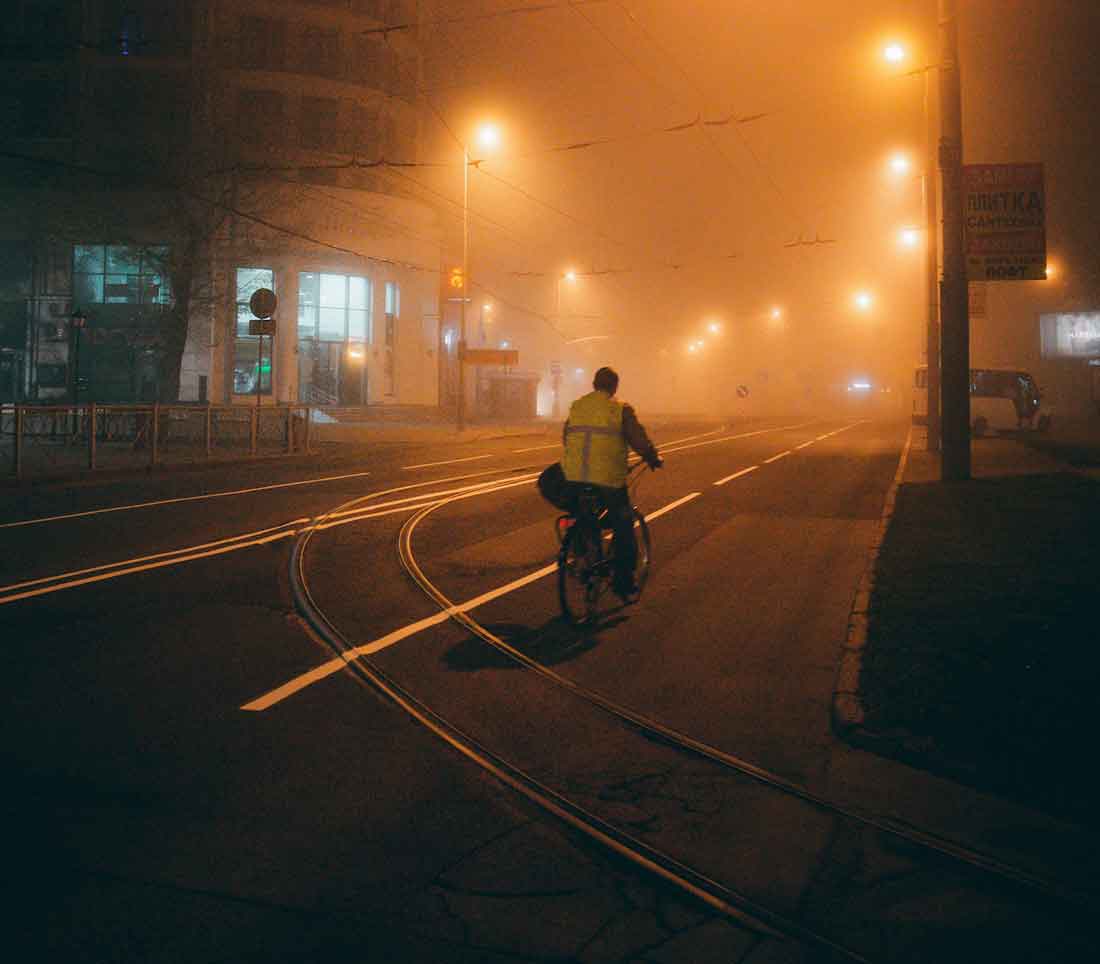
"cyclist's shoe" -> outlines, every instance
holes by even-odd
[[[626,606],[637,601],[639,594],[639,588],[633,578],[628,580],[615,580],[612,588],[615,593]]]

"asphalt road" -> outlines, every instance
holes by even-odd
[[[262,465],[105,484],[55,485],[10,502],[0,530],[0,606],[10,694],[1,717],[16,884],[9,899],[36,960],[795,961],[812,952],[681,896],[569,830],[470,764],[357,677],[334,666],[333,653],[306,629],[293,606],[288,563],[295,538],[318,519],[302,567],[315,603],[340,633],[421,699],[574,798],[598,803],[623,824],[654,831],[653,806],[670,772],[451,621],[403,572],[394,546],[414,510],[435,503],[410,534],[411,550],[427,577],[455,604],[501,589],[471,615],[512,645],[575,681],[825,797],[941,823],[962,806],[958,790],[921,783],[921,804],[904,802],[916,778],[837,743],[829,728],[829,704],[852,597],[906,437],[904,425],[792,418],[662,427],[657,434],[667,467],[641,478],[636,502],[651,517],[654,565],[643,600],[582,635],[560,624],[553,578],[523,579],[554,560],[553,509],[541,501],[528,477],[557,454],[543,439],[504,438],[467,447],[388,445],[352,466]],[[738,855],[737,882],[812,919],[836,909],[825,872],[808,895],[800,862],[760,839],[829,832],[788,823],[726,847]],[[659,830],[694,860],[716,849],[713,825],[682,816],[723,809],[701,777],[662,811]],[[765,825],[760,812],[726,807],[742,828]],[[510,479],[515,486],[469,488]]]

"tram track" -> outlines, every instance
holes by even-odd
[[[673,729],[532,659],[481,624],[430,580],[417,561],[413,549],[413,535],[420,523],[434,512],[463,499],[489,495],[531,481],[535,476],[513,477],[524,469],[512,468],[507,479],[496,478],[452,492],[427,493],[402,526],[397,539],[397,558],[416,586],[452,621],[524,668],[649,740],[753,781],[828,816],[889,837],[895,850],[924,855],[924,861],[949,861],[962,871],[1088,912],[1098,906],[1095,894],[1079,892],[1043,875],[950,840],[930,830],[841,805],[750,762]],[[643,869],[737,921],[772,936],[781,935],[825,953],[829,959],[864,961],[875,959],[787,913],[776,910],[710,874],[642,840],[509,761],[440,711],[421,700],[373,661],[354,652],[355,646],[313,601],[305,567],[305,551],[314,532],[324,528],[323,518],[297,538],[291,560],[291,583],[298,609],[317,636],[335,652],[351,654],[347,666],[463,755],[547,811]],[[357,508],[350,502],[332,511],[352,514]],[[352,501],[360,504],[380,494]]]
[[[1086,909],[1100,909],[1099,897],[1069,888],[1050,878],[1002,860],[993,855],[956,843],[933,832],[880,815],[865,813],[830,800],[769,770],[666,725],[570,678],[537,661],[488,629],[446,596],[427,578],[412,552],[412,535],[418,525],[431,513],[448,504],[449,499],[421,507],[406,520],[398,536],[398,555],[403,567],[415,584],[455,622],[510,659],[646,735],[749,777],[761,784],[795,798],[819,810],[860,824],[992,876]],[[537,639],[528,643],[537,650]]]
[[[548,813],[633,865],[765,938],[793,939],[827,953],[828,959],[870,964],[869,959],[729,888],[589,810],[513,764],[413,694],[373,660],[356,652],[356,647],[317,604],[311,592],[305,565],[306,552],[315,532],[323,530],[323,517],[298,535],[291,552],[289,580],[296,608],[313,635],[340,656],[345,656],[348,670],[386,697],[462,755]],[[504,483],[487,484],[482,491],[458,494],[424,507],[431,508],[478,494],[497,492],[518,482],[511,479]],[[350,511],[379,494],[375,493],[336,507],[331,514]],[[519,480],[529,485],[530,477]]]

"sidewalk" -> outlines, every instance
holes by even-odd
[[[939,482],[939,457],[926,451],[924,429],[916,429],[882,542],[869,570],[870,577],[853,607],[852,626],[834,705],[837,726],[851,742],[1079,822],[1100,826],[1100,795],[1087,764],[1094,756],[1095,705],[1100,677],[1100,649],[1093,607],[1100,529],[1100,479],[1095,470],[1076,471],[1038,449],[1065,453],[1063,435],[1031,436],[1026,445],[1014,438],[976,438],[972,444],[972,481],[960,483]],[[1072,443],[1077,454],[1100,452],[1093,436],[1077,434]],[[858,682],[845,694],[844,671],[858,661]]]

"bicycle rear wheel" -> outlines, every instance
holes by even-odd
[[[563,617],[572,625],[579,626],[589,622],[595,617],[600,590],[600,571],[602,560],[602,545],[598,532],[593,533],[589,527],[579,520],[568,530],[559,553],[557,571],[559,601]]]

